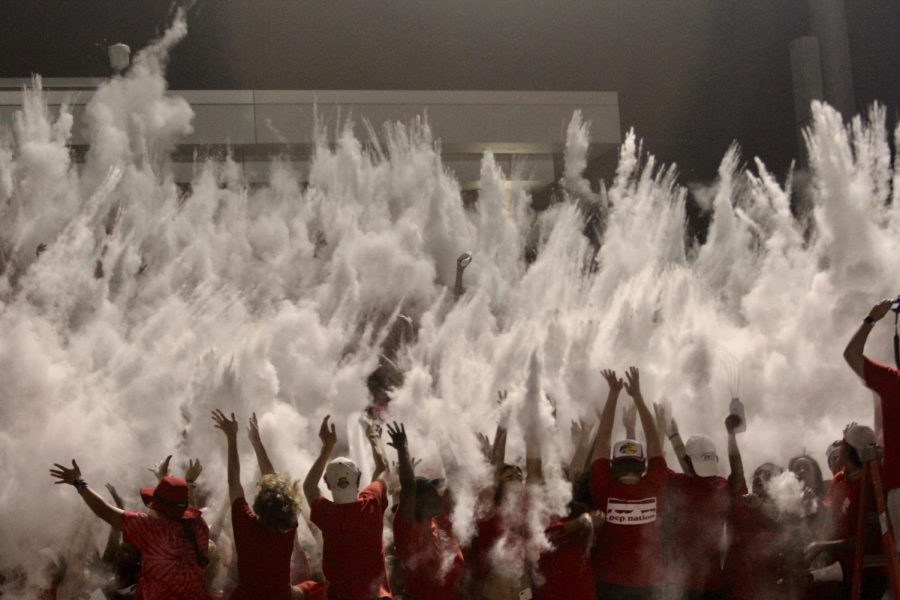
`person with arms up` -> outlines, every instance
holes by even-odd
[[[389,445],[397,450],[401,491],[398,507],[394,519],[394,537],[395,551],[403,569],[405,584],[404,600],[454,600],[459,597],[460,580],[464,569],[463,555],[447,514],[444,497],[440,489],[443,481],[415,476],[404,425],[395,423],[387,426],[390,439]]]
[[[355,462],[346,457],[330,458],[338,441],[335,426],[329,423],[330,415],[323,419],[319,433],[322,447],[303,484],[303,489],[311,510],[311,521],[321,530],[323,538],[323,571],[329,585],[328,600],[382,600],[392,598],[386,574],[383,541],[383,515],[388,505],[387,487],[382,477],[386,469],[383,458],[376,455],[376,471],[370,484],[359,492],[361,473]],[[327,488],[332,492],[332,501],[322,497],[317,483],[324,476]]]
[[[597,596],[605,600],[651,600],[658,597],[663,579],[660,537],[660,521],[668,479],[668,471],[653,416],[642,396],[638,369],[630,366],[624,383],[613,371],[602,371],[609,386],[609,394],[601,414],[600,423],[593,448],[590,481],[594,507],[605,512],[607,517],[594,554],[594,569],[597,581]],[[610,448],[618,396],[623,387],[633,400],[638,412],[647,442],[647,456],[640,442],[632,439],[620,441]]]
[[[844,350],[844,357],[851,368],[881,400],[883,449],[883,484],[887,494],[887,507],[895,535],[900,527],[900,371],[894,368],[878,362],[864,355],[865,344],[876,322],[882,319],[891,309],[895,301],[890,299],[885,299],[872,307]]]
[[[240,466],[237,445],[238,423],[233,414],[228,419],[221,410],[213,410],[212,415],[215,426],[224,433],[227,443],[227,476],[235,547],[237,553],[238,583],[230,598],[234,600],[275,600],[302,599],[306,597],[303,591],[290,585],[291,561],[297,527],[297,514],[300,509],[299,498],[288,477],[275,472],[258,436],[254,413],[250,431],[261,469],[261,477],[252,508],[247,501],[240,479]]]
[[[189,484],[184,479],[167,475],[160,479],[156,488],[141,488],[141,498],[150,510],[150,514],[126,511],[108,503],[88,486],[81,476],[80,468],[73,458],[71,469],[57,463],[50,472],[58,484],[71,484],[93,513],[111,526],[121,528],[124,542],[135,546],[141,553],[142,564],[135,596],[144,600],[209,600],[205,575],[208,562],[208,527],[197,509],[189,504]]]

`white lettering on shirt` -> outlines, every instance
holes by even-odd
[[[657,517],[657,498],[651,498],[636,500],[628,500],[608,498],[606,519],[608,523],[620,525],[642,525],[655,522]]]

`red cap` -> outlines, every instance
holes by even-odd
[[[160,480],[155,488],[147,487],[140,490],[141,497],[146,506],[171,519],[193,519],[200,515],[196,508],[189,506],[189,486],[185,480],[174,476],[166,476]]]

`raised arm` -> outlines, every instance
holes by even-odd
[[[625,429],[627,439],[636,439],[636,430],[637,412],[636,408],[633,404],[630,406],[624,406],[622,413],[622,423]]]
[[[408,447],[408,441],[404,425],[395,422],[387,425],[388,434],[391,440],[388,444],[396,450],[398,455],[398,467],[401,490],[398,511],[404,520],[409,523],[415,522],[416,486],[414,469]]]
[[[366,437],[369,442],[372,451],[374,462],[374,468],[372,476],[372,481],[380,480],[386,484],[386,476],[389,472],[389,467],[384,446],[381,437],[382,431],[381,426],[373,422],[368,422],[366,429]]]
[[[657,422],[657,427],[665,426],[666,434],[678,461],[682,469],[683,473],[690,475],[695,475],[691,464],[687,459],[686,447],[683,442],[678,429],[677,423],[674,418],[670,418],[668,423],[664,425]]]
[[[121,535],[121,529],[117,527],[111,527],[101,559],[105,563],[111,565],[115,562],[117,552],[120,545]],[[124,511],[125,506],[124,502],[113,485],[106,483],[105,485],[111,496],[117,508]]]
[[[463,281],[463,275],[466,268],[471,262],[472,258],[472,254],[467,252],[460,255],[457,260],[456,276],[454,290],[454,297],[457,301],[465,292]]]
[[[662,448],[656,426],[656,421],[653,415],[650,411],[641,393],[639,375],[639,371],[637,367],[631,366],[626,373],[625,389],[628,394],[633,400],[639,415],[646,439],[647,451],[647,455],[648,459],[662,456]]]
[[[590,445],[591,439],[592,426],[582,420],[578,422],[573,422],[571,433],[574,450],[568,469],[569,481],[573,483],[579,479],[591,449]]]
[[[731,472],[728,479],[730,489],[733,495],[741,494],[746,488],[746,483],[743,462],[736,438],[736,429],[741,425],[741,417],[732,414],[727,417],[725,421],[726,429],[728,433],[728,453]]]
[[[610,458],[612,442],[612,432],[615,420],[616,404],[623,385],[622,380],[617,377],[615,371],[606,369],[601,372],[609,387],[608,395],[600,416],[600,421],[589,458],[589,463],[585,470],[589,469],[590,464],[601,458]]]
[[[303,488],[308,504],[311,506],[315,500],[320,498],[319,483],[324,473],[325,468],[330,458],[337,441],[336,429],[334,424],[329,424],[330,414],[323,419],[320,429],[319,435],[322,445],[319,455],[311,467],[304,481]]]
[[[189,459],[188,467],[186,468],[184,478],[188,485],[189,489],[189,504],[191,507],[200,508],[197,506],[196,493],[196,481],[202,472],[203,468],[199,458],[197,459]]]
[[[876,322],[885,316],[890,309],[893,300],[889,299],[885,299],[880,302],[871,308],[868,315],[861,324],[850,340],[844,351],[843,355],[847,363],[856,374],[864,379],[864,366],[865,362],[864,349],[866,341]]]
[[[57,463],[50,471],[51,476],[58,480],[54,484],[68,484],[73,486],[86,504],[94,514],[112,526],[121,529],[123,510],[108,503],[88,486],[81,477],[80,469],[73,458],[71,469]]]
[[[266,450],[261,439],[258,424],[258,420],[254,411],[249,421],[248,433],[248,437],[255,453],[261,474],[264,475],[274,474],[275,470],[269,458]]]
[[[240,480],[240,465],[237,447],[237,440],[238,424],[234,414],[232,412],[229,420],[221,411],[217,409],[212,412],[212,418],[215,423],[215,427],[220,429],[225,435],[227,442],[227,474],[230,504],[232,504],[238,499],[244,497],[244,492]]]

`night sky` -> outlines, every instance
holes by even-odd
[[[634,126],[650,151],[666,162],[677,162],[685,180],[712,179],[722,154],[735,138],[742,144],[746,160],[759,155],[781,177],[797,153],[788,42],[809,32],[806,2],[787,0],[673,0],[589,1],[537,0],[401,1],[200,0],[189,10],[189,37],[173,52],[168,81],[174,89],[444,89],[467,90],[617,90],[623,128]],[[49,76],[103,76],[109,73],[105,45],[122,40],[136,50],[162,31],[171,17],[173,3],[151,0],[0,0],[0,77],[21,77],[34,72]],[[877,99],[887,104],[892,121],[900,107],[900,3],[896,0],[854,0],[847,2],[852,66],[859,109]]]

